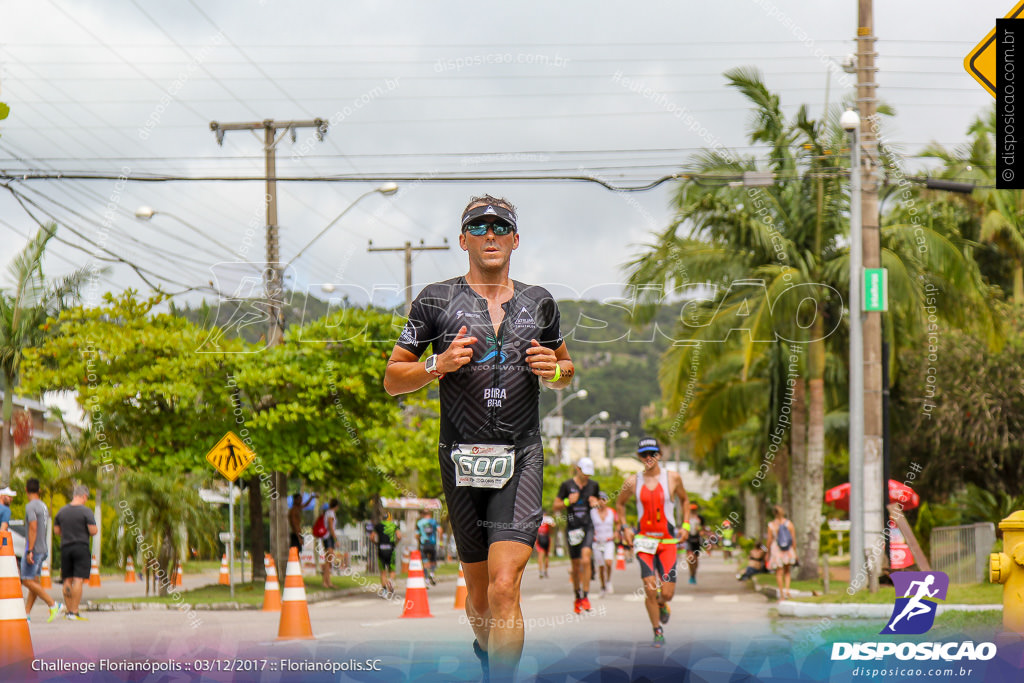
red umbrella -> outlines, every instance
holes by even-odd
[[[900,503],[904,509],[913,509],[920,505],[920,497],[913,489],[898,481],[890,479],[888,483],[889,503]],[[825,491],[825,502],[841,510],[849,510],[850,484],[845,483]]]

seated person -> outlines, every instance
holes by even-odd
[[[760,573],[768,573],[766,567],[767,549],[762,538],[757,543],[751,551],[748,557],[748,564],[743,573],[737,576],[737,579],[742,581],[750,579],[754,575]]]

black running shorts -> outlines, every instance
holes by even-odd
[[[543,448],[540,440],[536,439],[517,446],[515,450],[515,471],[502,489],[463,487],[455,486],[455,465],[450,456],[452,446],[443,444],[439,448],[439,462],[443,487],[460,560],[464,563],[482,562],[488,560],[488,549],[491,544],[500,541],[514,541],[533,547],[542,518]]]
[[[422,561],[427,562],[436,563],[436,545],[432,544],[421,544],[420,550]]]
[[[387,570],[390,571],[394,571],[394,555],[393,550],[378,550],[378,563],[381,571]]]
[[[576,545],[572,545],[570,534],[578,529],[566,529],[566,537],[570,559],[581,559],[583,548],[592,548],[594,537],[594,530],[592,526],[587,526],[579,529],[584,531],[582,542]]]
[[[91,557],[88,544],[84,543],[74,543],[67,546],[62,546],[61,551],[61,572],[62,580],[67,580],[71,578],[76,578],[88,580],[90,578],[91,566]]]

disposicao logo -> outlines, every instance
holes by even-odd
[[[920,572],[902,571],[889,574],[896,590],[896,598],[891,617],[880,633],[884,635],[917,635],[925,633],[933,627],[937,609],[936,600],[946,600],[950,578],[943,572]],[[831,660],[878,660],[888,656],[894,656],[900,660],[982,661],[992,659],[998,653],[995,644],[988,642],[953,642],[859,642],[855,643],[841,642],[832,643]]]
[[[897,596],[891,618],[880,634],[892,634],[915,635],[926,633],[933,626],[937,608],[936,600],[945,600],[948,591],[949,579],[945,573],[932,571],[920,572],[903,571],[890,574]]]

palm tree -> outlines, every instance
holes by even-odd
[[[8,266],[9,280],[14,284],[9,288],[0,288],[0,374],[3,380],[2,418],[4,427],[0,441],[0,486],[8,484],[10,478],[14,444],[9,427],[13,413],[14,392],[18,383],[23,352],[27,348],[38,344],[48,334],[44,328],[47,319],[55,316],[77,298],[81,287],[94,271],[84,267],[51,283],[44,277],[42,263],[47,243],[56,233],[56,224],[51,224],[40,229],[19,254],[12,259]]]
[[[936,142],[928,146],[922,155],[942,160],[943,164],[940,177],[974,182],[980,186],[969,195],[956,199],[944,198],[959,205],[974,220],[976,233],[966,236],[995,246],[1002,255],[1010,261],[1012,271],[1010,289],[1013,303],[1018,306],[1024,304],[1024,195],[1020,191],[993,189],[996,182],[996,110],[994,105],[971,123],[968,129],[968,142],[949,150]]]
[[[824,477],[827,401],[843,400],[841,392],[826,390],[826,378],[837,376],[846,356],[843,293],[848,291],[847,210],[845,137],[835,112],[824,121],[809,120],[805,106],[789,121],[755,69],[736,69],[725,73],[729,86],[738,89],[753,105],[752,124],[747,134],[752,145],[766,145],[766,158],[740,157],[720,148],[697,153],[675,196],[676,219],[644,253],[628,264],[630,280],[648,307],[692,281],[701,285],[686,305],[677,336],[680,341],[667,351],[659,377],[669,405],[680,406],[695,352],[701,355],[701,382],[686,426],[689,433],[696,436],[697,457],[753,416],[760,416],[763,436],[752,452],[757,468],[764,464],[780,473],[780,464],[788,461],[789,473],[782,473],[801,550],[801,577],[816,577]],[[889,269],[893,306],[889,328],[921,324],[925,283],[945,284],[961,301],[984,299],[974,265],[949,239],[929,228],[923,228],[928,248],[923,254],[914,248],[915,225],[898,224],[883,229],[883,265]],[[740,179],[766,169],[774,176],[771,185],[745,188]]]
[[[138,557],[137,567],[146,569],[148,594],[151,572],[156,578],[155,586],[158,595],[167,595],[177,564],[184,557],[191,541],[203,549],[212,549],[217,541],[213,531],[220,528],[221,520],[210,505],[199,497],[199,477],[180,477],[125,471],[121,481],[124,492],[117,504],[121,520],[121,532],[118,536],[117,547],[122,560],[129,556]]]

